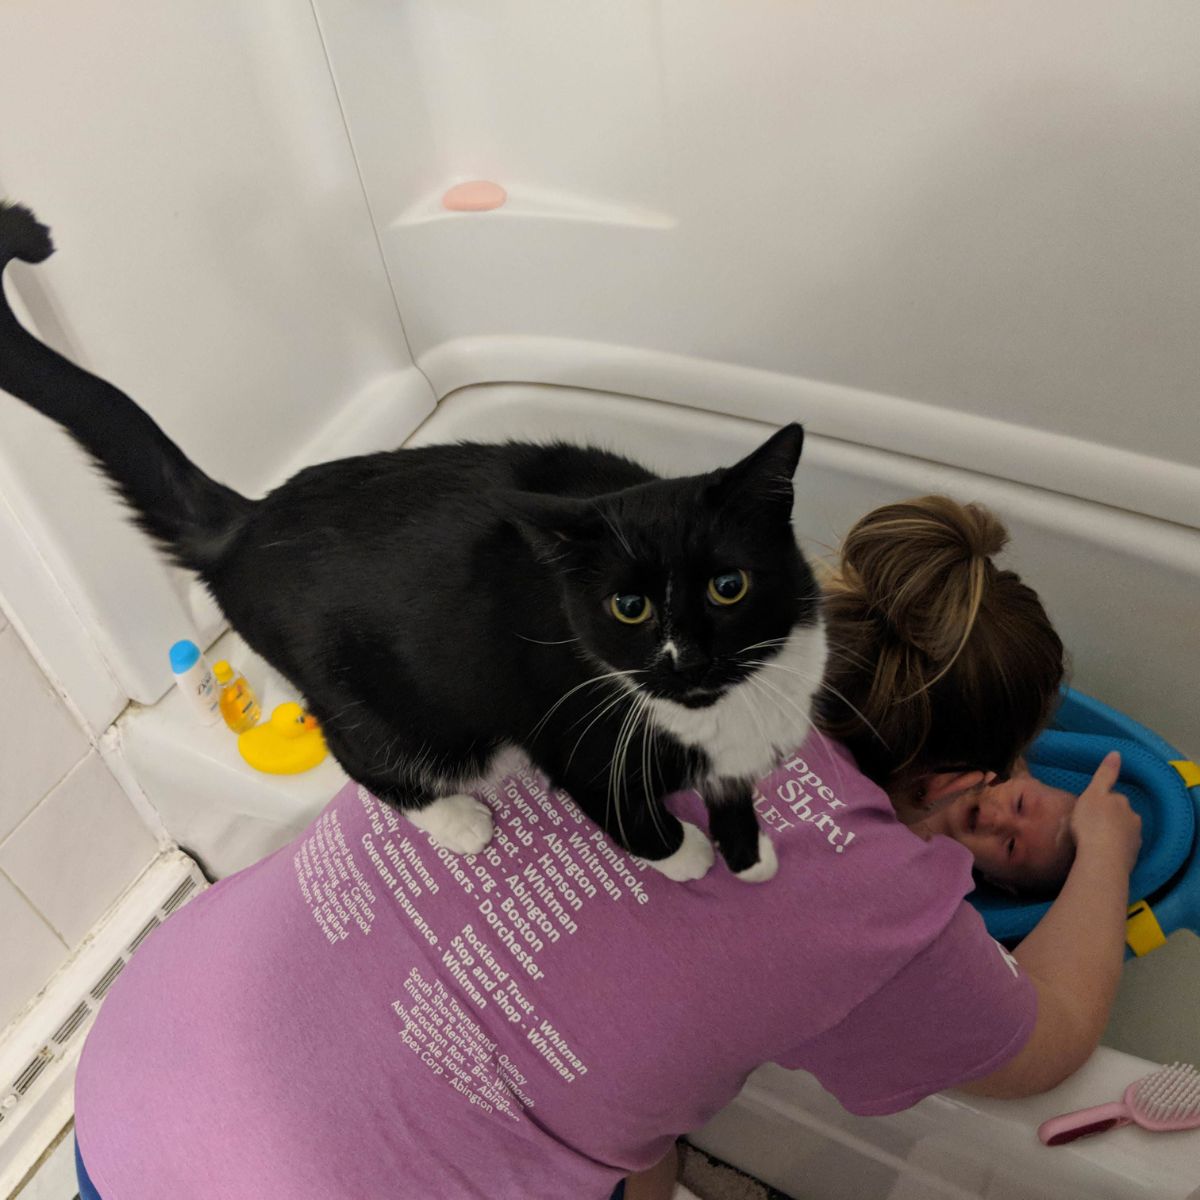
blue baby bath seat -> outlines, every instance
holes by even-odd
[[[1080,692],[1069,690],[1050,728],[1035,741],[1027,756],[1031,773],[1044,783],[1078,794],[1084,790],[1106,753],[1117,749],[1123,756],[1118,786],[1142,819],[1142,846],[1131,878],[1130,899],[1134,902],[1127,931],[1129,953],[1143,953],[1160,944],[1167,933],[1179,928],[1200,929],[1200,849],[1196,832],[1200,829],[1200,770],[1165,740],[1127,716]],[[1048,911],[1051,901],[1024,900],[982,887],[969,897],[994,938],[1011,944],[1025,936]]]

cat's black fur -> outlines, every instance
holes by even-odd
[[[243,497],[202,473],[131,399],[41,344],[19,325],[0,289],[0,385],[64,426],[107,472],[143,527],[175,561],[199,574],[239,635],[299,688],[346,773],[395,806],[410,812],[472,784],[504,745],[517,745],[624,847],[652,861],[679,853],[685,833],[658,798],[687,785],[699,786],[710,803],[713,833],[731,867],[742,872],[760,857],[748,776],[725,777],[706,749],[662,728],[651,698],[673,701],[679,714],[710,708],[776,654],[780,642],[818,622],[813,578],[790,529],[791,480],[803,439],[799,426],[789,426],[733,468],[667,481],[615,454],[561,444],[449,445],[366,455],[307,468],[258,502]],[[13,256],[36,263],[52,251],[48,232],[23,208],[0,205],[0,271]],[[713,574],[733,568],[747,571],[752,584],[745,600],[726,609],[705,593]],[[634,626],[617,621],[608,604],[615,592],[645,594],[655,606],[655,618]],[[803,713],[795,714],[795,742],[803,735]],[[788,745],[763,747],[766,761]]]

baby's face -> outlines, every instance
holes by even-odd
[[[1071,793],[1045,785],[1030,775],[1024,762],[1019,762],[1008,782],[971,790],[921,822],[926,832],[947,834],[970,849],[978,869],[991,881],[1021,889],[1038,889],[1059,886],[1065,879],[1073,859],[1074,845],[1070,830],[1070,819],[1077,797]]]

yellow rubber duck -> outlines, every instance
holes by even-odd
[[[327,755],[327,748],[322,734],[315,718],[307,714],[294,701],[277,705],[268,721],[241,734],[238,738],[238,749],[245,761],[259,771],[274,774],[292,774],[304,772],[320,764]]]

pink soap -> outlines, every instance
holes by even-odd
[[[503,205],[508,197],[505,189],[495,182],[484,180],[474,180],[456,185],[448,190],[443,197],[443,206],[449,211],[484,211],[494,209]]]

